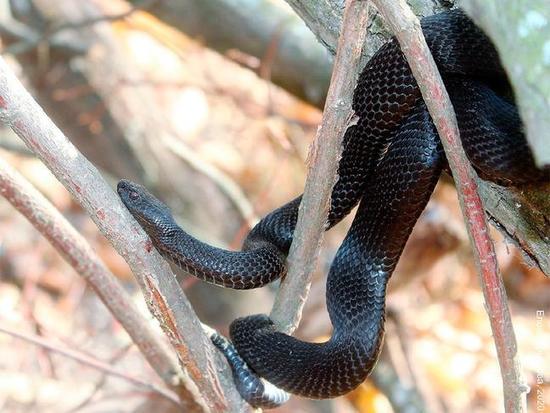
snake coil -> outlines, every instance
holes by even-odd
[[[363,70],[354,93],[353,108],[360,121],[345,132],[343,154],[338,170],[339,178],[332,193],[328,227],[335,225],[359,203],[356,217],[336,256],[328,274],[326,294],[328,312],[334,329],[331,337],[326,343],[308,343],[276,331],[271,320],[265,314],[236,319],[230,327],[230,334],[237,353],[213,335],[213,339],[234,366],[244,360],[250,368],[234,367],[236,379],[248,381],[252,372],[290,393],[312,398],[329,398],[345,394],[363,382],[375,365],[384,335],[386,286],[416,221],[425,206],[446,163],[438,136],[408,65],[394,38],[378,51]],[[505,185],[520,185],[548,179],[548,171],[538,170],[523,136],[521,120],[512,98],[511,90],[495,49],[487,37],[458,9],[422,19],[423,32],[441,73],[455,109],[464,148],[470,161],[481,177]],[[140,186],[127,181],[120,181],[118,190],[123,202],[148,234],[157,249],[188,272],[208,282],[230,288],[243,289],[260,287],[286,274],[285,259],[291,243],[301,197],[297,198],[267,215],[250,232],[241,251],[227,251],[207,245],[190,236],[177,225],[167,207]],[[253,405],[271,407],[284,400],[280,396],[274,401],[261,385],[248,383],[240,391]]]

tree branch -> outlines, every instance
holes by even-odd
[[[492,223],[515,245],[522,250],[529,264],[539,267],[546,276],[550,276],[550,196],[550,183],[540,188],[527,188],[521,191],[512,191],[494,184],[480,180],[478,186],[485,208]]]
[[[343,14],[342,4],[341,0],[285,0],[304,21],[306,24],[316,36],[319,41],[331,54],[335,55],[340,28],[342,24]],[[388,37],[388,33],[381,28],[379,22],[374,22],[369,34],[369,39],[364,45],[362,53],[364,64],[378,50],[382,43],[386,41]],[[420,15],[425,16],[432,14],[439,11],[446,10],[453,1],[429,0],[425,0],[420,2],[414,2],[415,6],[415,12]],[[377,16],[377,11],[373,9],[371,13],[373,16]]]
[[[111,22],[124,19],[130,16],[137,11],[142,10],[146,10],[150,8],[161,0],[141,0],[127,10],[123,12],[110,15],[99,16],[85,19],[75,22],[69,22],[52,27],[41,33],[37,32],[32,28],[14,20],[10,21],[9,24],[0,24],[0,30],[22,40],[8,47],[4,52],[15,55],[27,52],[32,49],[45,42],[57,46],[67,47],[68,43],[62,42],[60,43],[52,39],[61,32],[68,30],[76,30],[102,22]],[[86,48],[74,48],[72,52],[82,53],[86,53]]]
[[[4,61],[0,58],[0,119],[9,126],[46,165],[87,212],[100,230],[129,264],[141,287],[150,310],[160,321],[189,376],[180,377],[181,382],[194,397],[194,403],[188,407],[196,411],[240,411],[244,405],[232,384],[230,371],[202,331],[199,321],[167,264],[152,246],[149,239],[96,169],[68,140],[46,115],[13,74]]]
[[[274,37],[278,36],[274,58],[270,67],[270,80],[288,90],[293,94],[306,99],[317,105],[322,105],[326,94],[326,88],[330,79],[332,61],[331,57],[305,26],[303,21],[290,10],[271,0],[180,0],[175,2],[163,2],[151,10],[154,15],[189,35],[200,39],[206,43],[208,47],[224,53],[235,49],[263,60],[267,50]]]
[[[516,1],[512,0],[463,0],[461,5],[473,19],[493,41],[514,88],[515,95],[526,129],[526,136],[531,146],[535,160],[540,167],[550,166],[550,141],[547,134],[550,129],[550,46],[548,42],[550,35],[550,10],[547,0]]]
[[[315,8],[319,13],[303,20],[286,7],[272,0],[181,0],[161,2],[149,11],[167,23],[193,37],[201,39],[208,47],[224,53],[237,49],[260,60],[261,65],[269,60],[270,80],[295,95],[319,107],[323,106],[330,78],[342,14],[342,1],[306,0],[287,1],[295,10],[300,9]],[[369,26],[369,41],[362,52],[368,59],[387,38],[387,33],[382,33],[376,23]],[[442,0],[425,0],[417,2],[420,13],[431,14],[448,1]],[[330,4],[338,6],[335,13],[324,14]],[[304,21],[315,25],[315,29],[311,31],[305,26]],[[337,15],[339,20],[337,25],[332,24]],[[265,58],[273,50],[272,59]],[[333,42],[324,41],[324,37],[330,38]],[[276,37],[276,46],[272,47]],[[332,53],[326,53],[327,47]]]
[[[280,329],[287,332],[293,331],[297,325],[308,293],[312,275],[320,248],[330,206],[330,197],[336,178],[338,165],[341,154],[343,133],[350,124],[352,117],[352,98],[360,63],[362,47],[365,41],[368,16],[367,0],[347,0],[341,33],[333,72],[324,111],[322,123],[308,155],[308,174],[293,239],[288,258],[289,268],[288,273],[277,294],[271,316]]]
[[[451,102],[425,40],[418,20],[403,0],[372,0],[382,14],[398,40],[420,88],[422,95],[441,138],[450,167],[458,189],[459,200],[473,248],[474,258],[479,273],[501,370],[506,412],[521,412],[526,410],[525,386],[521,377],[515,336],[507,303],[505,288],[499,275],[498,266],[482,202],[477,189],[476,175],[465,154],[461,144],[457,122]]]
[[[161,138],[162,142],[169,150],[195,170],[207,177],[220,189],[240,214],[245,225],[249,229],[253,227],[259,220],[255,212],[253,207],[241,188],[226,174],[211,164],[202,159],[200,155],[194,151],[182,141],[170,136],[165,136]]]
[[[54,247],[75,270],[78,274],[82,276],[128,333],[132,340],[140,350],[151,366],[166,383],[172,383],[179,370],[175,357],[164,343],[153,330],[145,319],[141,317],[138,310],[126,292],[84,239],[50,202],[16,171],[0,158],[0,195],[4,196],[15,208],[29,220],[32,224]]]

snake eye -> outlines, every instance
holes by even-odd
[[[135,191],[130,191],[129,193],[129,197],[131,200],[135,200],[139,199],[139,194]]]

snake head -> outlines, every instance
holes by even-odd
[[[164,226],[168,223],[173,222],[172,214],[168,206],[152,195],[147,189],[142,186],[127,180],[120,180],[117,186],[117,191],[123,203],[142,227],[151,235],[150,231],[157,229]]]

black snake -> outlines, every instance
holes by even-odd
[[[276,331],[266,315],[244,317],[233,322],[230,329],[231,339],[238,353],[256,374],[290,393],[312,398],[331,398],[348,392],[365,380],[375,364],[381,348],[384,332],[386,286],[415,223],[426,204],[441,173],[447,166],[438,136],[408,65],[395,39],[383,46],[368,63],[360,76],[354,95],[353,108],[360,121],[345,132],[343,154],[339,167],[339,178],[333,190],[327,228],[335,225],[359,203],[355,219],[335,258],[328,275],[326,296],[328,311],[334,328],[331,339],[324,343],[307,343]],[[465,151],[480,176],[503,185],[518,185],[548,179],[548,171],[538,170],[523,136],[522,126],[507,79],[494,47],[486,36],[458,9],[422,19],[422,29],[450,95],[455,109]],[[140,186],[126,181],[120,181],[118,191],[124,203],[150,237],[157,249],[188,272],[208,282],[236,289],[260,288],[285,274],[285,262],[295,227],[300,197],[270,213],[251,230],[241,251],[227,251],[204,244],[184,232],[175,222],[168,208]],[[221,337],[215,337],[215,342],[232,362],[241,393],[255,405],[272,406],[283,400],[266,398],[266,390],[251,377],[251,372]]]

